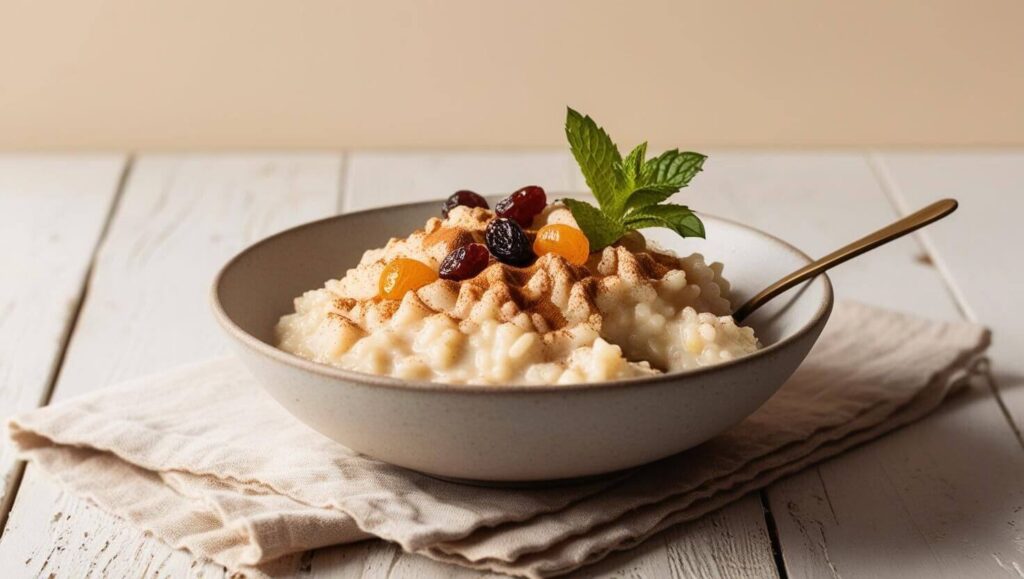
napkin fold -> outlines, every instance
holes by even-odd
[[[172,545],[249,575],[261,575],[261,565],[282,555],[374,537],[398,543],[403,549],[462,566],[534,578],[563,574],[598,560],[613,551],[632,547],[663,528],[699,517],[777,479],[926,415],[972,374],[989,342],[989,332],[978,325],[929,321],[853,303],[839,303],[818,343],[796,374],[769,401],[740,425],[695,449],[614,477],[581,485],[534,489],[483,488],[449,483],[360,456],[300,424],[268,397],[234,358],[219,359],[136,380],[24,414],[9,421],[9,434],[22,455],[66,488]]]

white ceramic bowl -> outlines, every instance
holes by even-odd
[[[309,361],[274,348],[274,326],[280,316],[293,311],[292,298],[342,275],[357,262],[365,249],[382,246],[391,236],[405,236],[439,212],[440,202],[427,202],[352,213],[302,225],[258,242],[231,260],[216,277],[212,298],[215,315],[234,343],[237,353],[267,391],[295,417],[327,436],[367,456],[436,476],[481,481],[521,482],[583,477],[625,469],[684,451],[735,425],[765,402],[798,367],[823,329],[833,305],[832,287],[824,275],[778,298],[749,319],[765,347],[753,355],[699,370],[642,379],[562,386],[453,386],[362,374]],[[703,214],[709,239],[680,239],[668,231],[644,230],[648,237],[684,255],[696,251],[725,264],[724,274],[733,284],[734,305],[810,260],[803,253],[783,241],[752,228]]]

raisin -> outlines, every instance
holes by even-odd
[[[538,186],[532,185],[521,188],[498,203],[495,208],[496,214],[501,217],[512,219],[524,228],[530,227],[535,216],[543,210],[547,203],[545,190]]]
[[[474,277],[487,267],[490,256],[488,249],[483,244],[471,243],[457,248],[450,252],[443,261],[440,267],[440,277],[444,279],[459,281]]]
[[[489,223],[485,232],[485,241],[490,252],[500,261],[507,264],[517,266],[524,266],[531,262],[535,257],[528,237],[517,222],[507,218],[496,218]]]
[[[442,213],[443,217],[447,218],[450,211],[458,206],[490,208],[485,198],[475,192],[467,190],[460,190],[449,196],[442,208]]]

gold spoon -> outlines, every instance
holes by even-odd
[[[957,209],[958,203],[953,199],[944,199],[931,204],[924,208],[841,248],[791,273],[768,287],[750,299],[734,312],[733,317],[739,323],[767,302],[791,288],[853,258],[943,218]]]

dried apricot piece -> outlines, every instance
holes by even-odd
[[[429,266],[417,260],[406,258],[396,258],[386,265],[380,276],[378,287],[380,296],[385,299],[401,300],[407,292],[416,290],[437,280],[439,275]]]
[[[539,256],[550,253],[558,254],[575,265],[583,265],[588,259],[590,252],[589,241],[583,232],[571,226],[563,224],[550,224],[544,226],[537,232],[533,247],[534,252]]]

